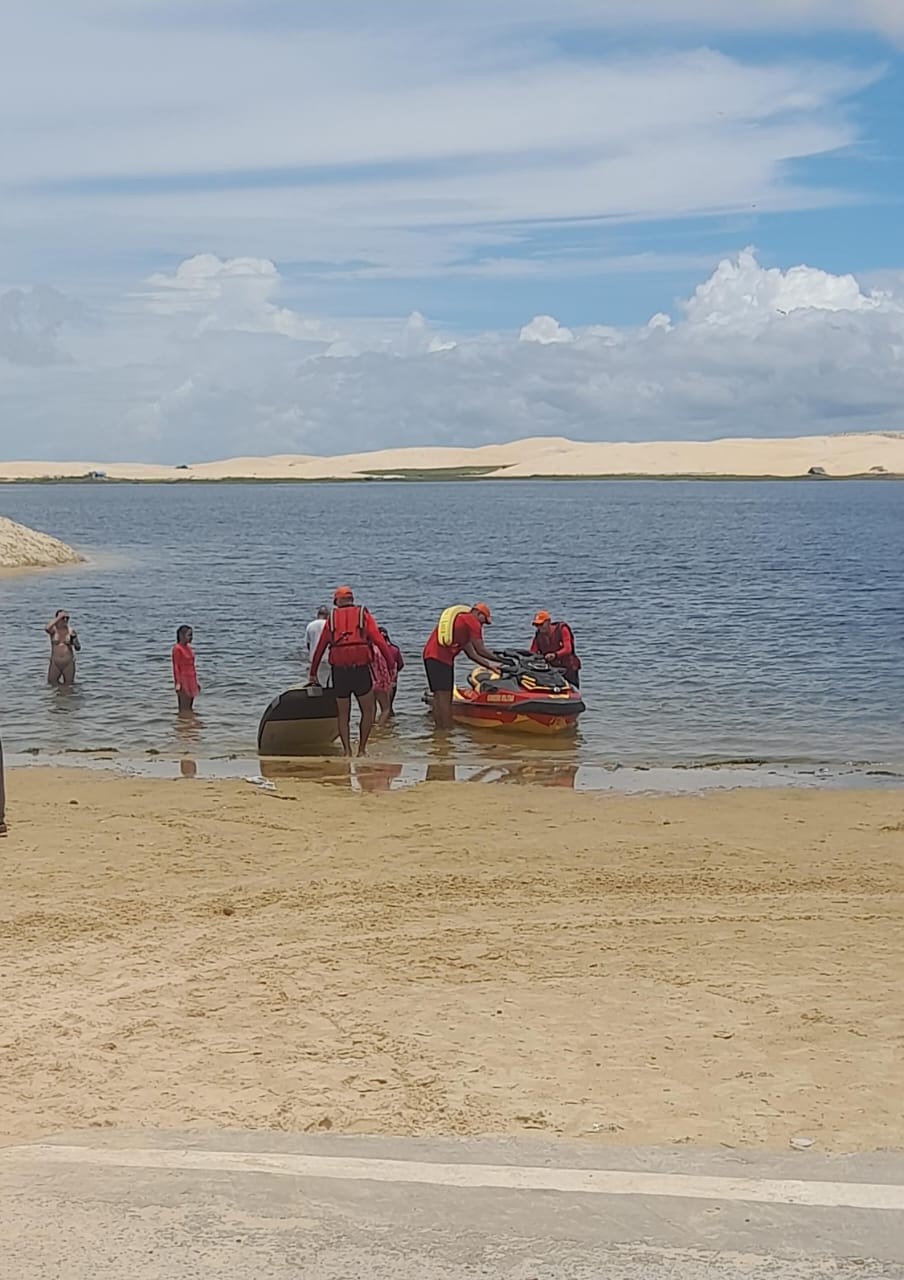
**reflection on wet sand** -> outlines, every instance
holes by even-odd
[[[261,775],[272,780],[289,779],[315,781],[328,785],[370,792],[384,792],[427,782],[473,782],[483,784],[509,783],[569,788],[575,788],[579,768],[576,763],[563,764],[558,762],[518,761],[479,767],[456,764],[452,761],[435,761],[422,765],[416,765],[370,760],[351,761],[343,758],[317,757],[265,758],[260,759]]]

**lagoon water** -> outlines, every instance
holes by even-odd
[[[745,760],[834,767],[853,762],[876,768],[904,767],[904,486],[893,482],[482,482],[292,485],[21,485],[0,487],[0,514],[60,536],[90,556],[88,567],[0,579],[3,672],[0,728],[7,751],[49,754],[115,748],[121,756],[252,756],[260,713],[274,694],[304,679],[303,628],[337,582],[350,582],[406,654],[397,724],[374,740],[374,756],[402,763],[425,759],[432,752],[419,651],[438,613],[446,604],[486,598],[495,613],[488,639],[503,648],[527,644],[533,611],[542,606],[572,622],[583,661],[588,712],[573,743],[505,743],[457,729],[448,751],[463,764],[549,752],[587,766],[669,766]],[[176,627],[182,621],[194,625],[202,692],[196,726],[177,722],[168,659]],[[48,644],[42,628],[59,606],[70,610],[83,644],[77,689],[68,694],[45,686]]]

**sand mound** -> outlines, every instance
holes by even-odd
[[[0,569],[13,569],[34,568],[79,563],[84,559],[73,548],[50,536],[21,525],[4,517],[0,517]]]
[[[481,470],[499,478],[575,476],[754,476],[803,477],[809,473],[835,477],[881,474],[904,476],[904,432],[878,432],[791,438],[730,438],[710,441],[578,442],[556,437],[539,437],[471,448],[442,446],[408,447],[332,456],[290,455],[235,457],[223,460],[175,466],[158,464],[82,462],[0,462],[0,482],[51,479],[92,479],[119,481],[311,480],[373,478],[373,473],[397,473]]]

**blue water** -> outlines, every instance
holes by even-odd
[[[92,557],[89,567],[0,580],[3,679],[0,725],[6,750],[54,752],[114,747],[121,753],[253,754],[259,715],[274,694],[304,677],[303,628],[337,582],[350,582],[407,655],[396,726],[375,741],[375,755],[404,762],[425,758],[432,738],[422,705],[421,647],[440,609],[450,603],[487,599],[496,619],[487,637],[501,647],[527,644],[533,612],[540,606],[572,622],[584,664],[584,690],[589,706],[576,743],[522,749],[562,752],[579,763],[669,765],[741,760],[904,765],[904,563],[904,486],[891,482],[483,482],[474,483],[176,486],[12,486],[0,488],[0,513],[62,537]],[[60,606],[70,610],[82,640],[78,688],[70,695],[45,687],[47,644],[42,628]],[[197,727],[176,720],[168,657],[177,624],[194,625],[202,690]],[[474,762],[521,750],[458,730],[451,746],[456,758]]]

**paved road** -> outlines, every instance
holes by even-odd
[[[904,1280],[904,1157],[888,1155],[826,1158],[812,1152],[775,1156],[700,1153],[684,1148],[626,1150],[516,1141],[466,1142],[256,1134],[93,1133],[0,1150],[0,1280],[397,1280],[602,1280]]]

